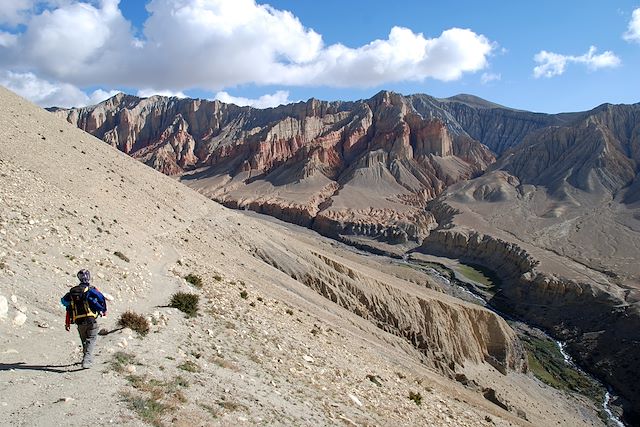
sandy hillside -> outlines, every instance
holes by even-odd
[[[483,360],[500,353],[518,355],[510,328],[492,313],[434,291],[427,277],[413,278],[411,282],[381,272],[375,262],[344,253],[327,240],[294,232],[234,213],[141,164],[0,87],[0,424],[16,426],[91,425],[446,425],[467,426],[520,425],[601,425],[592,410],[566,395],[547,388],[528,375],[512,371],[504,376]],[[59,298],[75,281],[75,272],[82,267],[92,270],[95,285],[116,297],[101,324],[110,333],[99,339],[96,365],[90,370],[78,370],[79,342],[76,331],[65,332]],[[407,340],[373,326],[378,311],[402,322],[425,325],[421,334],[438,334],[440,348],[419,352]],[[119,315],[129,308],[152,319],[151,333],[142,339],[129,330],[114,331]],[[192,319],[165,305],[177,289],[200,295],[200,315]],[[474,390],[442,376],[432,352],[453,363],[452,373],[463,374],[479,384]],[[482,397],[481,388],[492,388],[510,412]],[[301,282],[325,285],[336,305]],[[182,277],[192,272],[203,279],[202,289],[191,287]],[[408,394],[421,397],[419,406]]]

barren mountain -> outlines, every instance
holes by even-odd
[[[354,102],[326,102],[315,100],[263,110],[225,104],[215,101],[154,97],[143,99],[120,94],[98,105],[81,109],[61,110],[55,112],[79,127],[162,172],[172,175],[183,174],[184,182],[213,199],[235,208],[247,208],[315,229],[326,236],[363,235],[394,243],[420,242],[434,225],[433,217],[424,210],[425,203],[440,194],[448,185],[480,174],[495,159],[486,147],[464,134],[452,133],[443,116],[421,113],[413,107],[411,99],[387,92],[382,92],[369,100]]]
[[[234,213],[0,88],[0,331],[0,419],[11,425],[86,425],[89,406],[92,424],[253,425],[532,425],[542,425],[550,420],[565,425],[600,425],[590,405],[546,386],[527,374],[522,347],[511,328],[497,315],[481,307],[446,296],[429,276],[413,270],[391,268],[374,258],[361,256],[317,235],[301,233]],[[107,333],[99,341],[96,368],[77,370],[79,344],[75,331],[65,332],[59,298],[75,281],[76,270],[90,268],[98,288],[113,295],[108,317],[99,320]],[[145,338],[115,327],[118,316],[127,309],[142,313],[152,320],[151,333]],[[191,319],[165,304],[177,289],[200,295],[200,315]],[[190,273],[202,278],[202,288],[192,288],[183,278]]]
[[[640,348],[637,344],[640,340],[640,268],[637,261],[640,253],[640,207],[639,200],[640,104],[630,105],[604,105],[581,115],[569,125],[548,127],[529,134],[520,145],[507,152],[482,177],[451,187],[434,208],[441,226],[424,241],[423,250],[432,253],[444,253],[490,267],[501,276],[505,284],[496,304],[545,327],[569,342],[569,348],[580,362],[609,382],[627,399],[627,419],[634,424],[640,417]]]
[[[639,411],[639,359],[637,343],[640,230],[638,161],[639,105],[604,105],[591,111],[553,115],[514,110],[466,94],[440,100],[423,94],[405,97],[384,91],[366,101],[325,103],[315,100],[261,111],[213,102],[155,97],[144,99],[119,95],[97,106],[55,112],[60,116],[165,173],[180,175],[183,182],[209,197],[235,208],[247,208],[312,228],[325,235],[374,246],[410,242],[409,248],[421,244],[420,251],[455,257],[491,268],[502,278],[503,288],[495,304],[529,321],[543,326],[568,342],[573,353],[582,364],[612,384],[624,397],[627,416],[635,420]],[[391,252],[405,252],[407,245],[384,247]],[[431,201],[452,185],[443,198]]]

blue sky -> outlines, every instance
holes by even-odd
[[[0,83],[43,106],[68,106],[95,103],[119,91],[146,96],[156,93],[208,98],[262,107],[308,99],[345,100],[368,98],[383,88],[405,94],[426,93],[440,98],[467,92],[507,106],[534,111],[551,112],[586,110],[603,103],[640,103],[640,1],[457,1],[453,2],[350,0],[282,0],[256,3],[252,0],[107,0],[78,2],[74,0],[14,0],[0,3]]]

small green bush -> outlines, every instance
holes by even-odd
[[[117,323],[119,327],[129,328],[138,333],[139,335],[144,336],[149,332],[150,326],[148,320],[142,315],[136,313],[132,311],[125,311],[120,317]]]
[[[177,366],[179,367],[178,368],[185,371],[194,373],[196,372],[200,372],[201,370],[199,366],[195,363],[188,360]]]
[[[419,392],[417,393],[412,392],[414,391],[410,391],[409,394],[409,399],[414,401],[416,404],[417,405],[421,405],[422,401],[422,396]]]
[[[240,297],[244,299],[247,299],[248,298],[248,294],[246,290],[242,290],[240,293]]]
[[[119,351],[114,354],[111,363],[112,368],[117,372],[122,373],[127,365],[134,364],[138,364],[135,358],[135,355],[125,352]]]
[[[116,251],[112,254],[117,257],[126,262],[130,262],[130,259],[125,255],[121,252],[120,251]]]
[[[198,276],[192,273],[191,273],[184,277],[185,280],[193,286],[199,289],[203,287],[203,283],[201,277]]]
[[[151,397],[136,396],[130,393],[124,393],[122,396],[128,407],[134,412],[143,420],[154,426],[162,426],[161,418],[166,412],[170,410],[169,406]]]
[[[183,292],[177,292],[172,296],[170,301],[169,306],[176,308],[183,312],[189,317],[196,317],[198,310],[199,295]]]

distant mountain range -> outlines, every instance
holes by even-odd
[[[119,94],[97,105],[78,109],[50,109],[72,123],[165,174],[182,176],[184,182],[212,198],[229,206],[255,210],[315,229],[329,236],[364,236],[393,243],[412,241],[419,243],[435,225],[433,217],[424,211],[425,205],[452,184],[479,176],[499,157],[496,167],[503,169],[524,182],[548,187],[554,195],[561,197],[567,185],[587,192],[616,193],[626,188],[623,202],[631,203],[639,199],[637,173],[638,105],[603,105],[589,112],[554,114],[534,113],[507,108],[470,95],[439,99],[425,95],[404,96],[382,91],[370,99],[352,102],[330,102],[314,100],[266,109],[237,106],[216,101],[159,97],[142,98]]]

